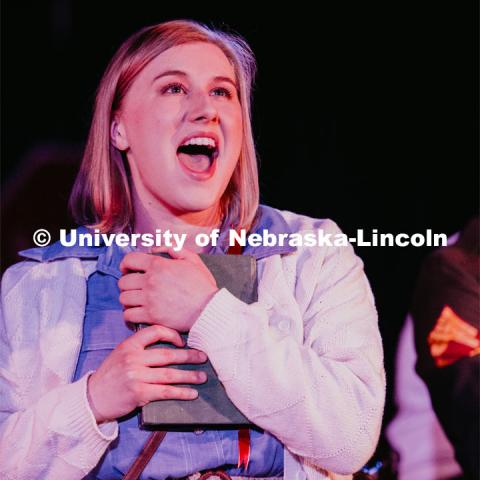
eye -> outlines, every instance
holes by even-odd
[[[227,88],[221,87],[219,87],[212,90],[213,96],[223,96],[229,98],[233,97],[232,96],[232,93]]]
[[[162,89],[162,94],[167,94],[165,93],[173,94],[186,93],[186,89],[179,83],[171,83]]]

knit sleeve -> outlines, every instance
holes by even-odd
[[[239,409],[254,423],[273,434],[294,454],[300,457],[309,466],[344,474],[355,472],[363,466],[374,451],[380,431],[385,395],[385,378],[383,366],[383,353],[373,298],[361,261],[349,245],[340,247],[319,247],[305,259],[302,251],[297,253],[296,274],[294,281],[294,301],[305,304],[300,298],[309,291],[309,300],[300,310],[301,335],[296,338],[290,332],[293,318],[288,307],[291,292],[277,280],[285,274],[281,271],[262,280],[262,287],[274,301],[270,304],[260,301],[250,305],[243,303],[223,288],[212,298],[190,331],[189,345],[206,352],[229,396]],[[331,233],[341,232],[332,221],[324,226]]]
[[[7,270],[2,280],[0,319],[0,477],[4,479],[81,479],[94,468],[110,443],[118,435],[118,427],[116,422],[98,426],[89,406],[86,393],[87,374],[74,383],[67,383],[55,372],[46,367],[45,357],[55,357],[56,351],[44,352],[32,338],[38,336],[40,328],[44,326],[39,318],[41,308],[34,309],[29,298],[39,295],[38,286],[50,277],[48,269],[35,262],[22,262]],[[61,275],[61,270],[54,273]]]

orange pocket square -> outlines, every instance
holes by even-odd
[[[474,327],[457,315],[449,306],[445,306],[442,311],[438,319],[434,328],[428,336],[428,343],[430,347],[430,352],[435,361],[437,367],[443,367],[451,364],[463,357],[472,357],[480,354],[480,334],[477,328]]]

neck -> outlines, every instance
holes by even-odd
[[[219,205],[215,205],[208,209],[203,211],[193,212],[185,212],[177,211],[152,198],[147,200],[142,199],[134,187],[132,194],[135,223],[134,224],[133,233],[155,233],[155,229],[161,229],[163,233],[168,230],[173,234],[186,234],[185,247],[192,251],[199,253],[208,251],[210,247],[199,247],[195,242],[195,236],[200,233],[205,233],[210,234],[211,230],[215,228],[220,228],[222,220],[222,213]]]

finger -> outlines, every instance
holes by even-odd
[[[120,292],[119,299],[120,303],[126,307],[139,307],[143,306],[146,302],[145,301],[145,292],[142,290],[128,290]]]
[[[151,253],[167,253],[173,259],[180,259],[184,258],[183,251],[184,253],[185,248],[184,248],[180,251],[175,251],[172,247],[160,246],[155,246],[151,248]]]
[[[149,317],[144,307],[129,307],[124,310],[123,315],[125,321],[133,323],[148,323]]]
[[[191,249],[187,247],[184,247],[182,250],[182,252],[186,258],[198,257],[198,253],[195,252]]]
[[[145,392],[144,396],[146,397],[147,401],[164,400],[176,399],[181,400],[192,400],[198,398],[198,392],[192,388],[186,387],[178,387],[167,385],[145,384]]]
[[[203,384],[207,379],[207,374],[202,371],[183,370],[172,368],[145,368],[142,372],[141,377],[143,382],[154,384]]]
[[[145,273],[127,273],[120,278],[118,282],[118,286],[120,290],[135,290],[142,289],[145,284]]]
[[[204,363],[208,358],[205,353],[198,350],[192,349],[155,348],[145,350],[142,360],[145,366],[163,366],[177,364],[197,364]]]
[[[206,268],[204,263],[201,259],[199,255],[193,251],[185,247],[180,252],[183,259],[191,262],[195,264],[204,266]]]
[[[120,270],[122,274],[126,274],[130,271],[146,271],[150,265],[152,259],[151,255],[145,253],[137,252],[130,252],[124,256],[120,264]]]
[[[143,348],[159,341],[163,341],[171,343],[179,347],[184,347],[184,342],[179,333],[175,330],[162,325],[151,325],[147,327],[142,328],[132,335],[125,341],[136,346]]]

